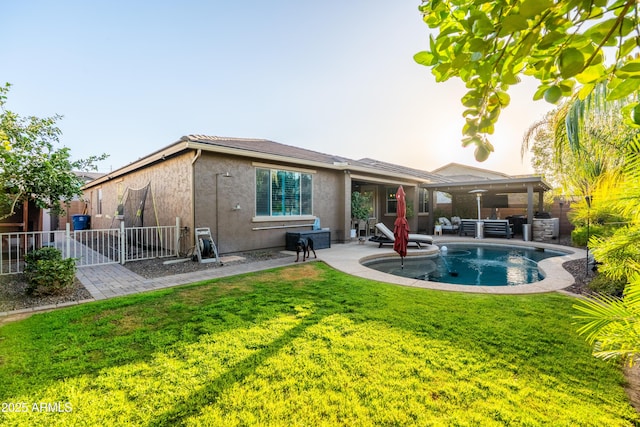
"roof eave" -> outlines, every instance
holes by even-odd
[[[537,176],[533,176],[505,179],[499,179],[495,180],[491,179],[471,181],[461,182],[439,183],[428,184],[423,187],[446,192],[449,191],[454,191],[458,188],[463,191],[470,188],[475,189],[490,189],[500,187],[499,190],[504,191],[511,189],[515,190],[525,188],[530,184],[534,184],[542,188],[538,188],[547,191],[551,190],[551,186],[543,180],[542,176]]]
[[[107,173],[103,176],[86,184],[83,188],[89,188],[107,181],[109,181],[125,174],[136,170],[148,165],[164,159],[186,150],[188,149],[187,144],[183,141],[179,141],[152,153],[118,169],[109,173]]]
[[[89,188],[119,177],[184,151],[190,150],[232,155],[242,157],[246,157],[282,163],[291,163],[310,167],[362,173],[416,182],[420,184],[427,184],[433,182],[428,179],[418,177],[408,174],[396,173],[389,171],[381,171],[371,167],[359,165],[348,162],[340,162],[330,163],[260,152],[193,141],[182,137],[179,141],[135,161],[86,184],[83,188]]]
[[[235,148],[198,142],[189,141],[185,143],[188,149],[201,150],[204,152],[212,152],[221,154],[225,154],[242,157],[256,158],[262,160],[266,160],[289,163],[294,163],[306,166],[321,168],[341,169],[341,165],[332,165],[328,163],[280,155],[248,150],[240,148]]]
[[[268,160],[283,163],[293,163],[306,166],[326,169],[373,174],[388,176],[401,179],[427,183],[431,181],[425,179],[406,174],[401,174],[389,172],[381,172],[373,168],[362,166],[348,162],[341,162],[329,163],[303,159],[288,156],[250,151],[243,149],[234,148],[191,141],[186,143],[188,148],[205,151],[232,155],[244,157],[257,158],[261,160]]]

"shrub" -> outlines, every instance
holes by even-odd
[[[76,267],[74,258],[63,259],[61,253],[58,249],[50,247],[44,247],[29,253],[25,257],[25,276],[28,282],[27,293],[38,295],[46,295],[59,294],[71,288],[74,284]]]
[[[596,236],[603,238],[611,236],[615,231],[617,227],[595,224],[591,224],[588,228],[585,224],[585,226],[578,226],[573,230],[571,234],[572,242],[575,246],[580,247],[586,247],[587,243],[587,234],[589,234],[589,238]]]
[[[351,212],[352,218],[359,220],[367,220],[371,214],[370,203],[370,197],[366,194],[358,192],[353,192],[351,202]]]
[[[619,279],[614,279],[610,278],[603,274],[597,274],[591,281],[588,286],[589,290],[596,293],[601,294],[617,297],[622,297],[624,292],[625,287],[627,283],[627,278]]]

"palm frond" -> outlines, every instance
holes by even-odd
[[[621,322],[625,322],[637,315],[637,314],[627,308],[623,299],[612,297],[605,295],[599,295],[599,296],[581,300],[579,304],[575,304],[574,308],[584,314],[573,316],[581,323],[585,323],[576,331],[581,335],[587,335],[586,340],[591,343],[595,342],[602,333],[602,331],[612,323]]]
[[[521,159],[524,159],[525,155],[529,152],[533,141],[538,131],[549,124],[549,120],[546,116],[545,118],[537,121],[532,124],[526,131],[521,144]]]
[[[565,117],[566,135],[569,146],[572,151],[579,151],[581,146],[580,135],[580,131],[585,113],[586,102],[578,98],[574,100]]]
[[[640,180],[640,132],[634,135],[632,140],[627,143],[626,150],[626,164],[625,170],[630,178],[637,180]]]
[[[601,295],[579,301],[573,307],[582,314],[573,317],[582,324],[577,331],[579,335],[586,335],[586,341],[594,345],[594,355],[606,359],[616,357],[633,358],[640,354],[640,274],[635,274],[627,286],[624,297],[620,298],[605,295]]]
[[[640,273],[637,273],[631,277],[629,283],[625,289],[624,298],[628,305],[639,312],[640,312]]]
[[[605,360],[605,361],[620,358],[626,361],[629,366],[633,366],[638,360],[638,356],[636,356],[639,352],[640,349],[636,348],[629,349],[625,349],[602,351],[593,351],[593,355],[598,358]]]
[[[640,226],[636,225],[628,225],[618,229],[613,235],[607,238],[593,238],[590,244],[593,248],[593,255],[601,264],[599,268],[599,272],[612,279],[628,279],[636,274],[640,269]]]

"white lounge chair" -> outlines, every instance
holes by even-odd
[[[382,247],[383,244],[393,244],[395,240],[394,234],[387,226],[382,223],[376,223],[375,226],[382,234],[382,236],[374,236],[369,240],[379,243],[379,247]],[[432,236],[426,235],[421,234],[409,233],[409,237],[408,242],[416,244],[420,249],[422,247],[421,244],[432,244],[433,240]]]

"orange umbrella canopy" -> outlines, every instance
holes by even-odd
[[[402,186],[400,186],[396,192],[397,210],[397,217],[394,224],[394,249],[401,257],[405,257],[407,253],[408,238],[409,232],[409,226],[406,217],[406,196]]]

